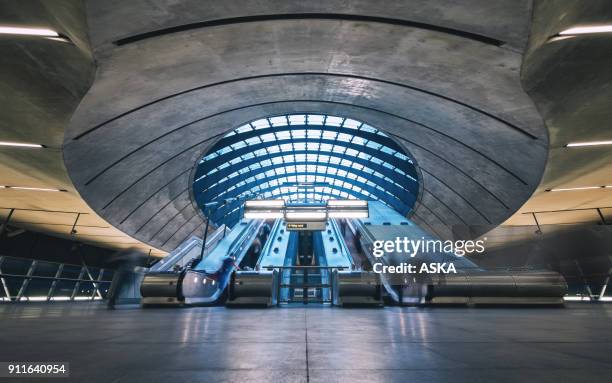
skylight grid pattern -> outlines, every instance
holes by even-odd
[[[418,177],[412,159],[391,137],[375,128],[357,120],[341,117],[317,114],[293,114],[260,119],[240,126],[219,140],[199,162],[193,185],[196,201],[201,205],[216,201],[223,205],[210,215],[214,223],[233,224],[237,222],[241,200],[248,198],[282,198],[291,203],[325,202],[329,198],[355,198],[381,201],[405,214],[413,207],[418,189]],[[233,222],[226,222],[231,215]]]

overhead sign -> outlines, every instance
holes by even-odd
[[[310,222],[288,222],[286,225],[286,229],[289,231],[320,231],[324,230],[326,225],[325,221],[319,222],[312,221]]]

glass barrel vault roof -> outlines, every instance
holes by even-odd
[[[219,140],[198,163],[193,184],[194,195],[197,203],[217,226],[222,223],[232,226],[240,219],[240,207],[244,199],[265,198],[282,198],[291,203],[308,202],[323,202],[331,198],[352,198],[381,201],[403,214],[407,214],[415,203],[418,190],[418,177],[413,161],[397,143],[382,131],[354,119],[318,114],[292,114],[259,119],[238,127]]]

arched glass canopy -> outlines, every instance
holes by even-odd
[[[310,203],[323,202],[331,198],[351,198],[381,201],[403,214],[407,214],[415,203],[418,191],[418,177],[413,161],[397,143],[381,131],[354,119],[318,114],[294,114],[260,119],[241,126],[226,135],[213,146],[198,164],[193,184],[194,198],[214,224],[224,223],[231,226],[239,220],[244,199],[267,198],[283,198],[289,203]]]

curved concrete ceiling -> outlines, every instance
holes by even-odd
[[[571,148],[565,147],[568,143],[612,140],[610,125],[612,118],[610,103],[612,99],[612,55],[610,51],[610,34],[581,35],[551,42],[550,37],[575,26],[611,24],[612,2],[605,0],[584,1],[570,0],[536,1],[530,42],[523,65],[523,82],[526,90],[537,105],[549,130],[550,140],[549,158],[541,184],[533,196],[506,224],[517,225],[535,225],[533,213],[537,214],[538,224],[603,223],[612,223],[612,188],[604,188],[557,192],[547,192],[551,189],[612,185],[612,152],[609,146]]]
[[[176,7],[160,1],[88,2],[90,32],[98,65],[96,79],[74,115],[65,135],[64,156],[71,178],[85,200],[106,220],[135,238],[167,250],[202,228],[202,218],[189,193],[193,168],[197,160],[223,134],[245,122],[259,118],[296,112],[324,113],[359,119],[393,136],[412,153],[421,172],[423,188],[412,217],[419,224],[443,237],[450,237],[452,225],[499,224],[509,217],[527,200],[540,181],[547,155],[548,135],[531,100],[522,90],[519,72],[524,44],[527,40],[530,11],[529,1],[472,1],[472,7],[441,0],[419,2],[419,6],[397,2],[354,1],[347,10],[343,1],[259,3],[239,0],[229,5],[187,1]],[[110,43],[124,38],[121,45]]]
[[[0,185],[22,186],[30,188],[61,189],[66,192],[53,192],[23,189],[10,189],[0,188],[0,225],[10,218],[9,226],[66,238],[99,246],[117,249],[139,248],[146,253],[150,248],[121,232],[97,215],[79,196],[72,183],[64,165],[62,149],[64,130],[74,110],[91,84],[95,71],[92,53],[88,41],[84,5],[79,1],[50,2],[33,0],[25,2],[8,1],[0,2],[0,24],[25,27],[42,27],[54,30],[69,38],[70,43],[30,36],[0,35],[0,141],[41,144],[45,148],[32,148],[0,146]],[[16,229],[8,235],[18,235],[21,231]],[[153,251],[159,255],[164,252]]]

